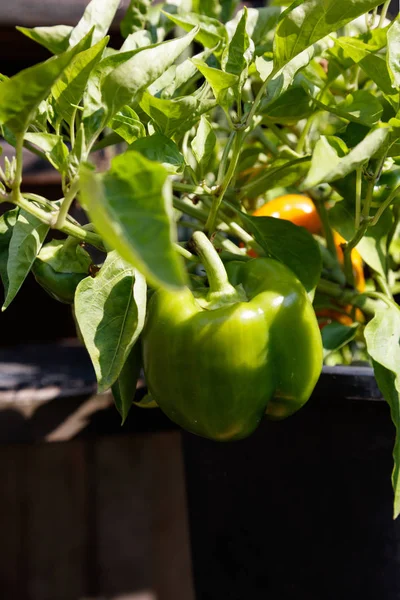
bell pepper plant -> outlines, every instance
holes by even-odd
[[[240,6],[238,0],[176,0],[172,3],[132,0],[121,20],[122,45],[107,34],[119,7],[119,0],[91,0],[77,26],[19,27],[20,33],[45,47],[54,56],[9,78],[0,75],[0,124],[3,144],[12,149],[12,158],[4,157],[0,172],[0,275],[4,288],[3,311],[10,305],[30,272],[52,297],[71,306],[79,334],[93,362],[100,393],[111,388],[123,422],[134,401],[138,376],[143,368],[149,393],[139,406],[157,406],[184,429],[212,439],[228,441],[250,436],[263,418],[282,419],[295,413],[310,397],[324,364],[371,364],[396,428],[393,477],[395,517],[400,513],[400,309],[400,17],[388,17],[389,0],[272,1],[264,8]],[[26,152],[34,153],[59,173],[60,199],[55,202],[26,190],[23,160]],[[70,213],[74,203],[82,207],[80,222]]]

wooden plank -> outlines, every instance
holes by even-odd
[[[91,595],[104,597],[126,595],[137,593],[151,592],[152,580],[151,525],[149,510],[149,463],[147,458],[150,438],[141,434],[130,437],[123,436],[99,439],[94,447],[95,454],[93,475],[96,486],[95,497],[90,500],[96,515],[96,526],[95,539],[91,540],[90,546],[96,548],[97,558],[97,570],[92,575]]]
[[[83,442],[73,442],[68,444],[34,445],[29,447],[27,476],[25,490],[27,509],[27,519],[24,534],[26,538],[26,549],[29,562],[28,569],[28,600],[71,600],[83,597],[86,589],[85,575],[86,543],[86,472]]]
[[[194,591],[193,593],[186,502],[186,496],[180,432],[153,434],[150,446],[150,452],[152,491],[150,495],[151,501],[152,531],[152,551],[154,575],[154,588],[158,600],[194,600]]]
[[[15,600],[26,598],[26,591],[25,587],[27,572],[26,556],[24,554],[24,505],[22,492],[25,469],[25,446],[5,445],[0,447],[0,464],[1,482],[0,505],[0,590],[2,598]]]

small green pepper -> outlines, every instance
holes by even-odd
[[[229,262],[226,270],[214,248],[201,231],[193,234],[193,241],[207,272],[210,288],[177,291],[159,290],[154,293],[149,304],[147,320],[142,337],[144,370],[150,394],[164,412],[176,423],[193,433],[216,440],[230,440],[245,438],[254,431],[265,413],[271,418],[280,419],[293,414],[309,399],[322,368],[322,346],[320,333],[314,311],[306,292],[294,274],[287,267],[273,259],[259,258],[245,262]]]
[[[47,293],[60,302],[68,304],[73,304],[76,287],[82,279],[88,276],[90,267],[92,263],[90,255],[80,246],[78,241],[73,238],[67,238],[67,240],[54,240],[43,246],[34,263],[32,270],[34,277]]]

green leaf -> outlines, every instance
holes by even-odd
[[[253,178],[250,182],[241,187],[240,198],[254,198],[260,196],[269,190],[278,187],[288,187],[296,184],[303,178],[310,166],[310,157],[305,157],[290,161],[286,161],[279,160],[272,164],[258,175]]]
[[[158,404],[156,402],[152,397],[150,394],[146,394],[139,402],[134,401],[134,405],[138,406],[140,408],[147,409],[151,409],[158,408]]]
[[[390,27],[387,34],[387,65],[392,84],[397,90],[400,90],[400,17],[398,16],[393,22]]]
[[[191,147],[195,157],[200,167],[204,170],[207,166],[212,156],[216,143],[216,135],[210,122],[202,115],[195,137],[191,140]]]
[[[320,136],[320,137],[315,146],[311,161],[310,169],[302,185],[302,189],[308,189],[314,187],[323,181],[326,175],[339,164],[340,160],[337,150],[330,143],[326,136]]]
[[[276,72],[276,65],[273,66],[274,74],[268,84],[265,99],[262,104],[263,109],[285,92],[292,85],[294,78],[299,71],[308,65],[313,58],[320,55],[328,48],[334,44],[330,37],[326,37],[319,42],[314,44],[299,54]],[[268,64],[264,70],[268,77],[272,71],[271,66]],[[260,64],[257,62],[257,67],[260,73]]]
[[[48,133],[25,133],[24,139],[41,149],[45,154],[48,160],[58,171],[63,172],[63,171],[68,154],[68,148],[63,142],[62,136]]]
[[[129,355],[143,328],[146,310],[146,283],[144,277],[114,251],[109,253],[103,266],[94,278],[88,277],[81,281],[77,288],[75,296],[75,315],[82,335],[94,367],[98,383],[99,392],[103,392],[112,386],[118,378]]]
[[[146,136],[146,131],[137,114],[133,109],[128,106],[124,106],[113,118],[109,125],[109,127],[125,140],[128,144],[132,144],[135,140]]]
[[[171,21],[186,31],[191,31],[196,26],[196,31],[195,36],[197,41],[207,48],[213,48],[221,43],[227,41],[227,35],[225,27],[217,20],[203,15],[199,15],[195,13],[188,13],[184,15],[175,15],[168,13],[164,13]]]
[[[238,76],[230,73],[227,73],[218,69],[210,67],[207,64],[200,60],[192,58],[193,63],[206,79],[213,91],[214,95],[219,103],[224,96],[224,93],[230,88],[237,84],[239,80]]]
[[[9,246],[7,265],[7,281],[5,300],[2,308],[3,312],[10,304],[15,297],[22,285],[27,275],[28,275],[49,230],[49,226],[25,211],[21,210],[13,228]]]
[[[180,55],[192,42],[196,34],[196,28],[181,38],[174,39],[141,49],[135,52],[131,58],[111,71],[103,81],[102,90],[103,100],[108,110],[109,118],[116,114],[126,104],[130,105],[135,100],[136,96],[158,78],[165,70],[171,66]]]
[[[176,231],[172,224],[172,191],[167,172],[164,167],[147,159],[137,152],[130,151],[113,159],[110,171],[103,174],[96,174],[89,166],[82,166],[80,173],[81,193],[80,198],[88,212],[95,227],[106,243],[116,250],[129,262],[145,274],[151,284],[157,286],[161,285],[173,288],[180,288],[185,281],[182,263],[173,246],[176,236]]]
[[[8,286],[8,280],[7,267],[9,251],[9,246],[15,224],[18,218],[19,208],[15,208],[8,211],[0,217],[0,275],[5,292],[6,293]]]
[[[72,61],[65,70],[52,88],[52,94],[55,101],[56,109],[58,114],[69,123],[76,111],[76,106],[80,103],[89,78],[90,74],[97,63],[101,60],[104,48],[106,47],[109,38],[107,37],[90,48],[78,54]]]
[[[192,57],[185,60],[178,65],[173,65],[152,84],[148,88],[148,92],[155,96],[159,95],[163,98],[171,98],[180,87],[190,81],[190,79],[198,75],[198,70],[193,61],[197,59],[205,62],[214,49],[207,49],[202,52]]]
[[[140,30],[133,33],[129,34],[120,48],[120,52],[125,52],[149,46],[153,43],[151,36],[149,32],[145,30]]]
[[[288,221],[271,217],[252,217],[239,212],[244,223],[253,234],[258,244],[263,248],[267,255],[280,261],[290,268],[302,283],[307,292],[314,290],[319,280],[322,268],[322,259],[318,244],[307,230]]]
[[[225,23],[230,19],[231,19],[239,2],[239,0],[220,0],[221,8],[221,13],[220,17],[221,21]],[[200,2],[201,4],[201,0],[197,0]]]
[[[145,24],[148,17],[148,13],[152,0],[130,0],[130,3],[120,24],[120,30],[123,37],[125,38],[136,31],[144,29]]]
[[[392,483],[394,491],[394,519],[400,514],[400,439],[399,435],[400,419],[400,349],[399,345],[400,333],[400,311],[393,306],[377,310],[375,316],[367,325],[364,332],[369,354],[373,360],[374,373],[379,388],[390,407],[391,417],[396,429],[396,438],[393,452],[394,464],[392,475]]]
[[[49,94],[52,87],[64,70],[73,59],[75,55],[84,50],[90,44],[91,32],[78,45],[61,55],[24,70],[0,84],[0,124],[5,124],[16,134],[25,132],[39,105]]]
[[[349,58],[355,63],[359,65],[370,79],[374,81],[396,110],[398,108],[399,94],[392,88],[392,82],[387,63],[385,57],[371,52],[369,46],[358,39],[348,38],[337,38],[336,45],[342,49],[344,58]]]
[[[321,331],[324,358],[333,352],[338,350],[352,341],[356,336],[358,328],[358,323],[351,326],[347,326],[335,321],[324,326]]]
[[[276,28],[274,40],[274,54],[276,67],[282,67],[308,47],[329,34],[338,30],[346,24],[381,4],[381,0],[323,0],[295,0],[288,9],[283,12]]]
[[[242,16],[229,43],[223,52],[221,62],[222,68],[225,72],[235,74],[233,75],[241,76],[244,71],[247,76],[247,69],[253,59],[254,51],[254,44],[246,31],[247,15],[247,10],[245,6],[242,13]],[[244,84],[244,78],[241,78],[241,83]]]
[[[185,160],[178,147],[171,139],[161,134],[152,134],[154,135],[139,139],[132,143],[129,149],[138,152],[143,156],[152,161],[162,164],[169,173],[172,174],[182,173],[185,166]]]
[[[129,354],[116,381],[112,386],[112,391],[116,407],[121,416],[123,425],[132,406],[141,369],[141,349],[139,341],[135,343],[135,344]]]
[[[313,110],[309,94],[301,87],[290,87],[287,91],[274,101],[270,103],[265,111],[269,121],[276,122],[282,124],[293,125],[298,123],[298,121],[309,116]]]
[[[69,46],[69,40],[73,27],[65,25],[55,25],[57,26],[28,28],[16,26],[16,29],[34,41],[42,45],[54,54],[60,54],[66,51]]]
[[[385,145],[390,134],[390,128],[379,128],[372,131],[356,146],[345,156],[341,158],[326,173],[327,162],[325,161],[324,168],[318,169],[318,158],[314,159],[313,179],[308,177],[299,188],[303,190],[323,182],[328,183],[344,177],[366,163],[372,157]],[[330,154],[333,160],[334,153],[333,148]],[[321,152],[317,155],[321,157]]]
[[[153,119],[153,123],[156,130],[169,137],[178,136],[178,137],[193,127],[199,120],[201,115],[211,110],[216,104],[215,100],[210,98],[202,98],[194,95],[168,99],[157,98],[144,91],[140,104],[140,108],[149,116]]]
[[[280,8],[268,6],[269,7],[255,8],[247,7],[247,17],[246,30],[256,46],[257,46],[263,42],[268,34],[273,34],[273,30],[276,25],[281,13]],[[236,29],[237,25],[243,14],[244,8],[243,10],[238,11],[234,18],[226,24],[227,31],[230,39],[232,38]]]
[[[194,13],[201,14],[213,18],[219,18],[222,9],[219,0],[192,0],[192,9]]]
[[[87,6],[81,19],[71,33],[69,41],[70,46],[74,46],[94,28],[92,43],[94,44],[100,41],[107,34],[108,30],[112,23],[121,0],[91,0]]]

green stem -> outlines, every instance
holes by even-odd
[[[325,205],[324,200],[320,201],[315,199],[314,200],[316,207],[322,226],[322,228],[326,242],[327,248],[334,259],[338,262],[338,260],[335,242],[334,241],[333,232],[329,222],[328,212]]]
[[[12,188],[14,192],[18,195],[22,180],[23,159],[23,155],[24,133],[17,135],[15,148],[16,154],[15,156],[16,160],[16,170],[13,184]]]
[[[236,132],[232,131],[225,146],[219,167],[218,171],[217,180],[217,185],[221,185],[226,171],[226,166],[228,161],[229,153],[232,147],[232,145],[235,139]]]
[[[79,180],[75,179],[72,183],[61,205],[55,224],[56,228],[60,229],[64,226],[70,208],[76,196],[77,192],[79,188]]]
[[[376,282],[382,293],[392,300],[393,300],[393,298],[391,290],[389,285],[385,278],[380,274],[376,273],[374,277]]]
[[[234,175],[239,158],[243,139],[245,135],[243,130],[236,131],[236,136],[233,144],[233,148],[231,160],[219,193],[213,199],[213,203],[205,226],[205,230],[209,236],[214,232],[216,225],[218,215],[218,211],[225,194]]]
[[[374,301],[368,298],[366,293],[362,294],[354,290],[344,289],[332,282],[322,279],[321,279],[317,286],[317,291],[336,299],[341,304],[346,305],[350,304],[363,310],[364,313],[369,316],[374,316],[379,305]]]
[[[309,116],[301,134],[299,138],[295,149],[298,154],[303,154],[304,147],[306,140],[308,134],[311,128],[314,119],[318,113],[320,111],[316,111]]]
[[[268,127],[283,144],[284,145],[289,147],[290,148],[294,149],[294,145],[290,140],[283,130],[282,130],[278,127],[270,120],[266,117],[264,117],[264,121],[265,121]]]
[[[368,228],[370,223],[369,219],[365,219],[351,240],[342,245],[344,261],[344,270],[346,278],[349,284],[354,286],[354,280],[353,267],[351,258],[351,254],[352,250],[356,247],[361,240]]]
[[[210,196],[211,194],[206,192],[203,187],[196,185],[180,183],[180,182],[173,181],[172,184],[174,190],[180,192],[185,193],[189,193],[194,194],[199,196],[204,195]]]
[[[378,26],[378,28],[382,28],[384,24],[385,19],[387,15],[388,10],[391,2],[391,0],[386,0],[385,4],[383,5]]]
[[[355,217],[355,226],[357,230],[360,226],[361,206],[362,184],[362,168],[356,168],[356,194]]]
[[[246,120],[244,126],[245,129],[250,126],[254,116],[265,93],[268,85],[271,80],[276,74],[277,70],[273,69],[273,70],[269,75],[262,85],[254,101],[251,109],[247,115]]]
[[[75,120],[77,112],[77,108],[76,106],[73,110],[70,122],[70,137],[71,147],[73,148],[75,144]]]
[[[211,242],[202,231],[197,231],[193,234],[192,239],[195,249],[203,264],[206,271],[210,289],[210,296],[218,296],[219,299],[230,299],[238,297],[235,288],[229,282],[225,268],[221,259]]]
[[[174,245],[176,251],[182,256],[186,259],[192,262],[199,262],[199,259],[189,251],[185,248],[176,243]]]
[[[93,246],[102,251],[106,251],[101,238],[99,235],[84,229],[79,225],[66,221],[64,225],[58,229],[64,233],[72,236]],[[34,216],[44,223],[54,228],[54,220],[52,214],[42,209],[34,203],[27,200],[18,192],[18,195],[14,194],[11,200],[13,203]]]
[[[396,196],[400,194],[400,185],[399,185],[390,193],[388,197],[381,205],[372,220],[370,224],[371,226],[375,226],[378,222],[380,218],[385,211],[390,205],[392,203]]]
[[[173,206],[178,210],[184,213],[205,223],[208,217],[208,212],[200,207],[193,204],[189,199],[183,198],[178,198],[174,196],[173,199]]]

